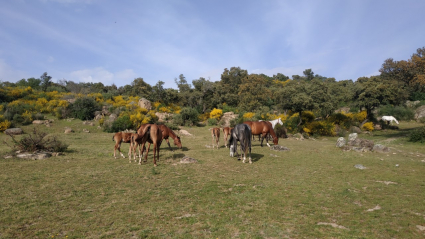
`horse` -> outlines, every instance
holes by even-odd
[[[283,123],[281,119],[282,118],[279,118],[271,121],[269,121],[272,125],[273,130],[277,124],[283,125]]]
[[[147,148],[147,152],[146,153],[144,162],[147,162],[148,152],[149,154],[150,145],[153,144],[154,146],[153,151],[154,149],[153,158],[154,166],[156,167],[157,166],[156,161],[157,158],[159,162],[159,153],[161,144],[163,139],[162,134],[162,132],[159,126],[155,124],[149,124],[143,127],[143,131],[139,134],[139,129],[137,134],[132,137],[131,141],[135,144],[134,149],[137,148],[137,145],[143,145],[142,149],[139,148],[139,165],[141,164],[141,160],[143,156],[143,153],[145,149],[145,143],[148,142],[149,144]]]
[[[213,149],[214,149],[214,145],[216,145],[218,150],[219,146],[219,142],[220,132],[220,128],[210,128],[211,132],[212,140]],[[214,142],[215,140],[215,144]]]
[[[182,147],[182,145],[180,137],[175,134],[170,128],[165,125],[158,125],[162,132],[162,138],[165,139],[168,145],[170,150],[173,151],[174,151],[171,147],[168,139],[169,137],[173,138],[174,142],[174,146],[175,144],[180,150]]]
[[[114,157],[116,160],[116,150],[118,149],[119,152],[122,157],[125,158],[125,157],[120,150],[121,143],[130,143],[129,153],[128,154],[130,159],[131,157],[131,148],[132,150],[131,143],[131,138],[134,133],[122,132],[116,132],[112,137],[112,141],[114,141],[116,142],[114,148]]]
[[[228,137],[230,134],[231,129],[234,129],[229,127],[224,127],[223,129],[224,139],[226,149],[227,147],[227,143]]]
[[[273,129],[270,125],[270,124],[263,121],[246,121],[242,123],[245,124],[247,124],[251,129],[252,135],[261,135],[261,147],[263,147],[263,142],[265,137],[266,139],[267,145],[270,147],[268,140],[265,136],[269,133],[273,138],[273,142],[275,146],[276,145],[278,144],[278,138],[275,133]]]
[[[241,145],[241,156],[243,153],[243,163],[245,163],[247,153],[249,153],[249,163],[252,164],[251,157],[251,136],[252,138],[251,128],[246,124],[238,124],[231,130],[229,142],[230,148],[230,156],[233,157],[236,153],[237,155],[237,141],[239,141]]]
[[[386,122],[388,123],[386,124],[389,124],[393,121],[397,122],[396,123],[396,124],[400,124],[399,123],[395,117],[391,116],[382,116],[381,120],[382,120]]]

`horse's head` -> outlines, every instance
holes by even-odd
[[[182,145],[181,140],[179,136],[178,136],[174,138],[174,145],[176,145],[180,150],[182,147]]]
[[[273,141],[274,145],[278,145],[278,137],[277,136],[273,138]]]
[[[283,123],[281,119],[282,118],[278,118],[278,123],[281,125],[283,125]]]

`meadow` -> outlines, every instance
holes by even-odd
[[[375,131],[371,134],[363,134],[359,136],[390,147],[389,153],[343,151],[335,146],[337,137],[321,137],[313,139],[299,140],[291,138],[279,140],[279,145],[288,147],[290,151],[273,151],[266,147],[261,147],[258,141],[253,142],[252,152],[253,164],[247,164],[230,157],[221,137],[219,149],[212,149],[209,127],[183,127],[193,136],[181,136],[183,148],[178,150],[173,144],[173,153],[163,141],[158,167],[153,167],[151,154],[147,162],[140,165],[122,158],[114,159],[112,134],[103,132],[95,126],[83,125],[81,120],[55,120],[49,128],[43,125],[36,127],[55,136],[70,146],[63,155],[42,160],[28,160],[3,157],[9,154],[10,149],[6,144],[0,143],[0,180],[1,184],[0,203],[0,238],[425,238],[425,149],[423,143],[409,143],[406,137],[411,129],[423,125],[415,122],[401,122],[398,130]],[[197,159],[197,163],[181,164],[179,160],[185,156]],[[63,134],[65,126],[73,128],[75,133]],[[10,141],[10,137],[0,133],[0,141]],[[23,126],[24,132],[29,132],[34,126]],[[128,144],[123,144],[121,148],[127,154]],[[357,163],[363,165],[365,169],[356,168]],[[90,133],[82,132],[83,128],[89,129]]]

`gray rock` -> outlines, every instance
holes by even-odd
[[[390,152],[390,149],[387,147],[381,144],[377,144],[373,146],[373,151],[376,152]]]
[[[52,156],[52,154],[48,152],[38,152],[34,153],[20,153],[16,155],[18,158],[27,159],[40,160],[48,158]]]
[[[418,119],[425,117],[425,105],[418,107],[415,111],[414,119],[418,121],[420,120]]]
[[[197,163],[198,161],[198,160],[191,158],[187,156],[184,156],[180,161],[180,163]]]
[[[11,128],[7,129],[4,131],[6,135],[18,135],[23,134],[23,130],[20,128]]]
[[[362,170],[365,169],[367,168],[365,167],[364,166],[360,164],[356,164],[354,167]]]
[[[270,150],[281,151],[289,151],[290,149],[286,147],[278,145],[272,145],[270,148]]]
[[[359,127],[355,126],[351,126],[349,131],[353,133],[358,133],[358,134],[362,132],[362,131]]]
[[[344,146],[346,143],[346,141],[344,137],[341,137],[337,139],[336,147],[340,147],[339,148]]]
[[[354,140],[357,139],[358,135],[357,133],[351,133],[353,134],[349,134],[348,139],[349,142]]]

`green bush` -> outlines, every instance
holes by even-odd
[[[198,121],[199,114],[197,110],[193,108],[183,108],[180,112],[180,114],[178,114],[173,117],[174,123],[183,126],[183,125],[188,126],[192,126],[196,124],[199,120]]]
[[[413,130],[409,136],[409,141],[412,142],[421,142],[421,143],[425,142],[425,127],[420,127],[420,128]]]
[[[275,133],[276,133],[277,137],[282,138],[287,138],[287,130],[285,126],[278,124],[277,123],[274,129]]]
[[[218,122],[217,119],[213,118],[209,118],[208,121],[208,125],[212,126],[216,126]]]
[[[116,132],[123,131],[127,129],[133,129],[134,127],[132,122],[131,121],[129,116],[128,115],[124,115],[126,116],[119,117],[111,124],[110,128],[106,127],[106,131],[109,132]]]
[[[93,119],[95,115],[94,116],[95,111],[99,110],[101,109],[97,102],[92,98],[88,97],[84,97],[82,98],[78,98],[71,106],[71,108],[72,116],[81,120],[89,120]]]
[[[20,140],[16,140],[13,135],[8,135],[12,138],[13,146],[8,145],[13,149],[18,149],[22,151],[31,152],[39,151],[40,150],[52,152],[63,152],[69,147],[60,141],[55,136],[45,137],[49,134],[39,131],[34,127],[33,130],[30,134],[23,136]]]
[[[393,116],[397,119],[400,120],[411,120],[414,118],[414,114],[415,114],[413,110],[409,108],[402,106],[398,106],[387,105],[380,107],[378,111],[380,116],[386,115]]]

